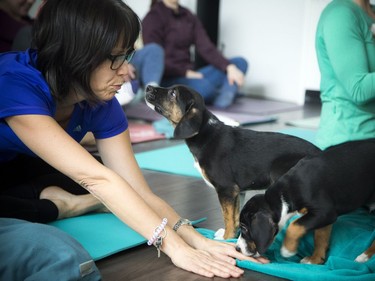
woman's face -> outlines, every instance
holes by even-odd
[[[4,10],[14,18],[19,19],[23,17],[27,16],[31,8],[35,1],[36,0],[2,0],[2,5],[1,5]]]
[[[122,85],[126,82],[130,81],[128,66],[128,62],[126,61],[116,70],[111,70],[111,60],[107,59],[94,70],[91,76],[90,80],[90,84],[91,88],[96,95],[100,100],[105,101],[111,100],[120,89]],[[117,55],[125,53],[124,49],[115,48],[110,55]]]
[[[177,8],[179,4],[179,0],[163,0],[164,4],[168,7],[174,9],[176,9]]]

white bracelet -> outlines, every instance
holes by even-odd
[[[165,226],[166,226],[168,221],[167,218],[164,218],[162,221],[162,222],[155,230],[152,236],[148,241],[147,243],[150,247],[153,244],[160,235],[163,230],[165,230]]]

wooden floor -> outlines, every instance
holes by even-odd
[[[207,216],[207,220],[196,226],[216,230],[223,227],[223,221],[219,204],[216,193],[212,188],[208,187],[202,179],[168,174],[144,170],[144,175],[155,193],[165,200],[182,216],[194,220]],[[163,254],[158,260],[156,248],[145,245],[140,246],[97,261],[97,265],[102,274],[104,281],[141,280],[163,281],[176,280],[192,281],[193,280],[229,280],[227,279],[218,278],[208,279],[185,271],[178,268],[173,265],[168,257]],[[248,127],[249,129],[265,131],[277,131],[286,127],[284,122],[292,120],[320,115],[320,106],[315,104],[307,105],[302,109],[280,114],[277,114],[278,118],[278,122]],[[165,140],[134,145],[134,150],[138,152],[160,147],[178,144],[180,141]],[[229,279],[232,280],[249,280],[253,281],[260,280],[264,281],[283,280],[282,279],[248,270],[245,273],[240,279]]]

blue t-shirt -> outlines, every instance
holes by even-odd
[[[37,54],[35,50],[30,49],[24,52],[12,52],[0,54],[0,163],[8,161],[13,158],[19,153],[34,155],[21,141],[14,133],[4,120],[6,117],[20,115],[30,114],[54,116],[56,109],[56,104],[52,96],[47,83],[42,74],[36,67]],[[102,104],[91,106],[86,101],[76,104],[68,126],[66,130],[69,135],[79,143],[87,132],[91,131],[97,139],[112,137],[119,134],[128,128],[128,122],[122,108],[115,97],[113,99]]]

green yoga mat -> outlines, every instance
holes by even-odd
[[[186,144],[181,144],[175,146],[153,150],[145,152],[137,153],[136,158],[139,165],[142,169],[145,169],[174,174],[182,175],[186,176],[201,177],[200,172],[195,168],[194,163],[194,159],[188,148]],[[292,128],[279,131],[286,134],[297,136],[313,143],[315,143],[315,137],[316,131],[312,130],[297,128]]]
[[[375,214],[369,214],[365,209],[358,209],[357,211],[344,215],[340,216],[333,226],[331,241],[326,263],[322,265],[300,264],[299,261],[304,257],[312,254],[314,242],[312,233],[310,233],[301,240],[298,251],[296,256],[289,258],[283,258],[280,254],[280,250],[285,233],[286,227],[277,235],[273,243],[267,251],[265,256],[269,258],[272,263],[266,264],[259,264],[247,261],[237,261],[237,265],[243,268],[296,281],[336,281],[375,281],[375,257],[364,263],[358,263],[354,261],[356,257],[369,247],[375,238]],[[214,231],[205,229],[198,230],[207,237],[214,239]],[[296,218],[295,216],[289,222]],[[230,241],[235,242],[235,240]]]
[[[122,222],[115,216],[109,213],[102,213],[98,214],[89,214],[77,217],[59,220],[48,224],[56,227],[69,234],[79,242],[88,252],[95,261],[127,249],[132,248],[147,242],[145,238],[133,230],[128,226]],[[192,221],[194,225],[205,220],[207,218],[203,218],[198,220]]]

